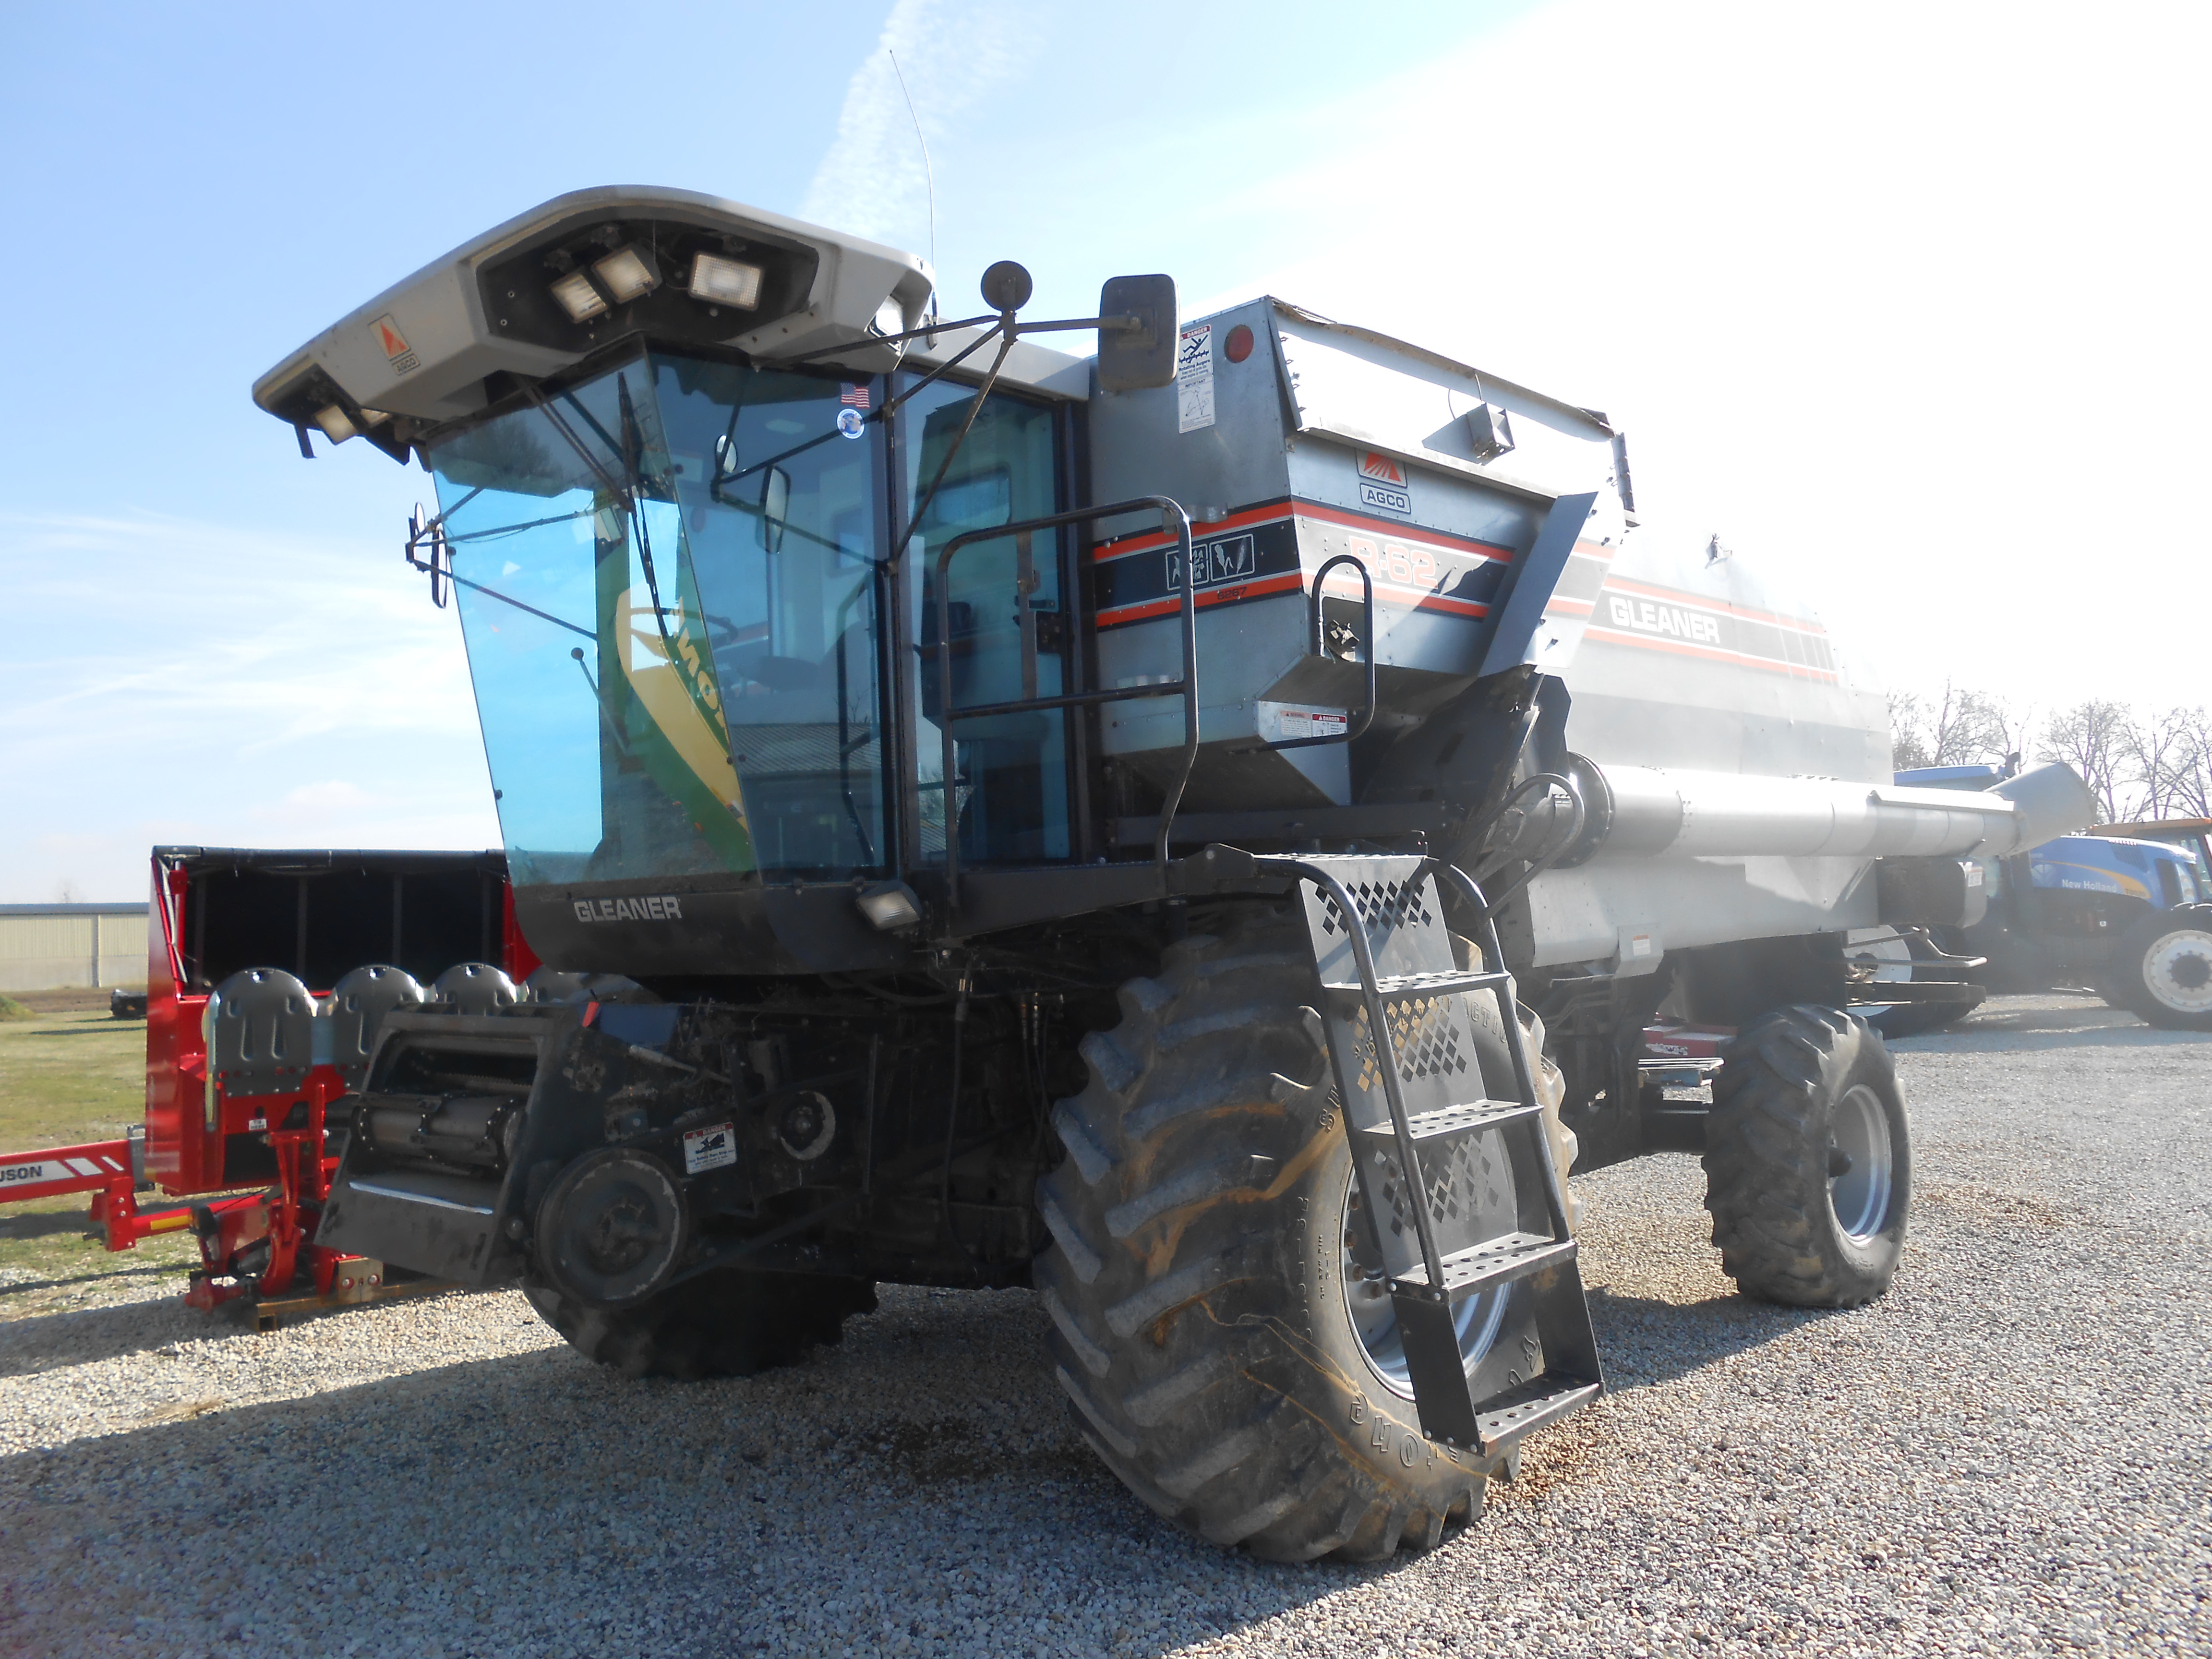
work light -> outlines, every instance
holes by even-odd
[[[758,305],[763,273],[760,265],[702,252],[695,257],[687,289],[696,299],[744,310],[755,309]]]
[[[592,268],[615,303],[627,303],[646,295],[659,285],[659,278],[648,262],[635,247],[625,246],[597,261]]]
[[[579,270],[560,278],[551,285],[550,292],[573,321],[581,322],[605,313],[608,308],[606,301],[592,285],[587,274]]]

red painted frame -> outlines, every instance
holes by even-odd
[[[190,875],[185,867],[167,869],[153,860],[149,939],[144,1154],[143,1171],[163,1194],[181,1199],[228,1193],[189,1206],[141,1213],[131,1140],[0,1155],[0,1202],[91,1191],[91,1218],[112,1252],[130,1249],[143,1237],[191,1227],[199,1237],[202,1260],[185,1300],[205,1310],[250,1292],[267,1297],[289,1291],[304,1274],[319,1296],[330,1297],[341,1262],[355,1260],[313,1243],[314,1225],[337,1164],[324,1152],[325,1110],[346,1090],[342,1076],[328,1064],[313,1067],[295,1087],[274,1094],[233,1097],[209,1083],[204,1030],[208,994],[188,993],[181,945]],[[277,1183],[265,1190],[240,1194],[223,1170],[228,1142],[241,1136],[262,1136],[275,1158]],[[518,982],[541,965],[517,926],[512,887],[503,890],[501,966]],[[240,1257],[266,1239],[267,1258],[256,1271],[244,1268]],[[40,1170],[9,1181],[10,1170]],[[65,1168],[57,1176],[45,1167],[58,1161]],[[301,1122],[284,1127],[303,1105]]]

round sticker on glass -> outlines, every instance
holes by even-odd
[[[840,410],[836,417],[836,428],[846,439],[859,439],[864,434],[865,417],[858,410],[848,407]]]

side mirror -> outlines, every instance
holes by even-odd
[[[761,544],[768,552],[778,552],[782,544],[787,522],[791,475],[781,466],[769,466],[763,475],[759,527]]]
[[[1117,276],[1103,284],[1097,313],[1101,319],[1097,358],[1099,384],[1105,392],[1119,392],[1164,387],[1175,382],[1179,325],[1176,283],[1170,275]],[[1111,326],[1106,319],[1134,318],[1134,325]]]

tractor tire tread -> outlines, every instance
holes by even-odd
[[[1746,1294],[1787,1305],[1831,1308],[1862,1305],[1884,1293],[1895,1268],[1895,1248],[1870,1267],[1832,1246],[1838,1234],[1828,1194],[1826,1097],[1841,1091],[1845,1076],[1860,1074],[1894,1098],[1893,1073],[1879,1038],[1863,1020],[1838,1010],[1802,1004],[1775,1010],[1751,1023],[1723,1052],[1704,1161],[1713,1242],[1721,1249],[1723,1269]],[[1895,1222],[1895,1245],[1902,1247],[1902,1209]]]
[[[1123,988],[1121,1025],[1083,1039],[1088,1082],[1052,1118],[1070,1154],[1041,1180],[1038,1198],[1053,1243],[1033,1272],[1049,1322],[1047,1342],[1075,1431],[1146,1506],[1205,1539],[1272,1560],[1298,1561],[1334,1554],[1373,1560],[1440,1538],[1452,1510],[1479,1514],[1483,1472],[1461,1469],[1462,1486],[1442,1504],[1409,1481],[1346,1457],[1339,1437],[1291,1395],[1318,1362],[1308,1340],[1282,1325],[1286,1218],[1304,1199],[1280,1196],[1284,1173],[1304,1169],[1342,1133],[1325,1108],[1333,1091],[1310,958],[1298,919],[1277,907],[1255,905],[1168,948],[1158,974]]]

